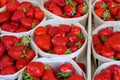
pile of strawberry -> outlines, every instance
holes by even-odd
[[[71,25],[63,24],[58,25],[60,26],[55,26],[49,25],[45,26],[41,26],[37,28],[36,29],[34,32],[35,37],[34,40],[34,41],[39,48],[46,52],[51,53],[49,54],[65,55],[72,53],[76,51],[84,44],[85,40],[84,41],[84,36],[80,27],[79,26]]]
[[[102,56],[106,57],[107,58],[115,59],[116,60],[120,60],[120,31],[113,32],[113,28],[111,27],[109,28],[104,28],[100,30],[99,30],[98,34],[94,34],[92,38],[93,40],[93,45],[96,52]]]
[[[35,6],[30,2],[24,1],[26,2],[20,2],[17,0],[10,0],[6,5],[6,10],[2,12],[0,12],[0,26],[2,30],[10,32],[25,32],[33,28],[38,24],[40,23],[40,22],[44,17],[44,12],[40,10],[37,6]]]
[[[0,8],[6,5],[8,1],[9,0],[0,0]]]
[[[23,73],[23,76],[24,80],[29,80],[27,79],[32,80],[84,80],[83,77],[78,74],[75,73],[75,70],[73,66],[69,63],[64,63],[58,66],[57,65],[57,69],[55,69],[49,65],[45,64],[41,62],[32,62],[28,64],[25,69]]]
[[[95,11],[95,14],[99,17],[105,21],[116,21],[120,20],[120,0],[103,0],[96,2],[94,7]]]
[[[85,4],[84,0],[49,0],[45,2],[44,5],[45,8],[54,14],[61,17],[68,18],[74,18],[82,16],[87,13],[88,9],[88,7],[86,3]]]
[[[18,71],[26,65],[36,56],[35,52],[31,49],[30,45],[30,41],[29,38],[24,36],[20,38],[15,37],[17,36],[7,35],[5,35],[1,37],[0,40],[0,75],[7,75],[16,73]]]
[[[96,75],[95,76],[94,80],[120,80],[120,73],[119,75],[120,71],[120,66],[116,64],[114,64],[112,65],[101,71],[101,72]]]

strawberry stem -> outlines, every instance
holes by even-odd
[[[84,39],[84,37],[83,33],[78,33],[77,36],[79,38]]]
[[[30,41],[29,37],[25,36],[22,37],[22,42],[23,44],[29,46],[27,45],[31,42]]]
[[[24,80],[32,80],[35,79],[31,76],[30,75],[30,74],[25,71],[23,71],[23,74],[22,72]]]
[[[65,53],[66,56],[68,54],[71,53],[70,49],[67,49]]]
[[[59,78],[67,79],[72,73],[71,72],[65,73],[67,72],[60,72],[58,73],[59,77],[58,75]]]
[[[103,36],[100,38],[102,42],[106,42],[104,41],[108,38],[104,36]]]
[[[81,47],[81,43],[80,42],[76,42],[78,43],[74,43],[78,46],[79,49]]]
[[[106,19],[110,18],[110,14],[109,10],[106,10],[103,14],[103,20],[108,20]]]
[[[103,3],[101,7],[102,8],[107,8],[107,7],[106,3]]]
[[[88,7],[86,3],[84,3],[84,7],[83,11],[84,9],[84,13],[85,15],[88,11]]]

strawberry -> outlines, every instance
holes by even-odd
[[[106,8],[107,7],[106,3],[102,1],[98,1],[97,3],[96,1],[95,8],[95,9],[102,8]]]
[[[27,52],[26,53],[24,58],[27,60],[31,61],[35,56],[36,55],[34,51],[29,49],[25,51]]]
[[[35,18],[41,21],[43,19],[45,15],[43,11],[39,10],[35,11]]]
[[[102,46],[104,45],[101,44],[99,44],[94,47],[95,51],[99,54],[101,54]]]
[[[0,0],[0,7],[1,7],[5,6],[8,1],[9,0]]]
[[[44,71],[44,64],[41,62],[32,62],[30,63],[26,66],[25,71],[31,76],[35,77],[39,77],[39,79],[42,75]],[[25,78],[29,76],[24,75],[24,79]],[[24,74],[24,73],[23,72],[23,74]]]
[[[83,4],[84,2],[84,0],[71,0],[77,2],[79,4]]]
[[[78,38],[77,38],[76,34],[70,33],[65,36],[69,39],[70,44],[71,43],[73,43],[77,42]]]
[[[110,9],[115,6],[116,6],[116,3],[113,1],[109,1],[111,2],[107,2],[107,6],[109,10]]]
[[[48,10],[50,11],[54,14],[60,16],[62,16],[63,12],[62,11],[60,7],[59,9],[59,5],[58,7],[53,1],[49,6]]]
[[[28,9],[26,12],[26,16],[29,18],[34,18],[34,13],[35,15],[34,9],[30,8],[32,9]]]
[[[29,9],[32,5],[32,3],[30,2],[25,2],[27,1],[20,3],[20,4],[17,8],[17,9],[22,11],[24,12],[28,11],[26,10]]]
[[[60,30],[61,30],[66,33],[66,34],[70,32],[71,26],[66,24],[60,24],[59,27],[60,25]]]
[[[76,44],[78,44],[79,48],[84,44],[85,40],[80,38],[78,39]]]
[[[0,12],[0,24],[3,23],[7,22],[8,20],[9,22],[10,14],[7,12]]]
[[[112,15],[117,16],[118,11],[120,8],[119,6],[113,6],[115,7],[111,7],[110,11]]]
[[[16,65],[15,65],[18,71],[19,70],[21,69],[29,63],[29,60],[28,60],[24,58],[23,59],[17,60]]]
[[[49,0],[45,2],[44,5],[45,8],[48,9],[50,4],[51,4],[51,1]]]
[[[0,45],[0,59],[2,57],[5,51],[5,48],[3,44],[1,42]]]
[[[16,36],[12,36],[8,35],[10,36],[5,35],[1,37],[1,41],[4,45],[5,49],[7,50],[12,47],[15,43],[19,41],[19,40]]]
[[[0,74],[3,75],[8,75],[16,73],[16,68],[13,66],[9,66],[7,67],[3,69],[2,69]]]
[[[10,12],[14,12],[17,8],[19,5],[19,1],[15,0],[12,0],[8,2],[6,6],[7,11]]]
[[[70,51],[73,52],[77,51],[79,49],[77,45],[75,44],[71,44],[69,47]]]
[[[82,4],[81,4],[77,6],[77,12],[81,15],[83,15],[87,13],[88,9],[88,7],[86,3]]]
[[[70,75],[74,73],[74,69],[72,65],[73,64],[68,63],[65,63],[61,64],[58,68],[60,78],[61,77],[65,79],[70,76]]]
[[[47,51],[51,50],[52,46],[50,39],[51,41],[51,37],[47,34],[42,34],[38,36],[36,36],[34,40],[38,47],[45,51]]]
[[[21,19],[21,22],[24,27],[28,29],[31,29],[35,27],[37,25],[33,22],[32,18],[25,18]]]
[[[60,7],[64,7],[66,3],[65,4],[65,0],[52,0],[52,2],[53,2],[59,6]]]
[[[104,1],[106,3],[113,1],[114,0],[101,0]]]
[[[71,30],[70,32],[74,34],[78,34],[82,32],[81,28],[77,26],[73,26],[72,25]]]
[[[12,16],[12,18],[11,16],[12,21],[20,22],[21,20],[22,19],[26,17],[24,13],[25,12],[23,12],[20,10],[16,10]]]
[[[117,15],[117,16],[120,21],[120,10],[119,8]]]
[[[95,80],[111,80],[111,72],[108,70],[103,70],[103,71],[96,75],[94,79]]]
[[[71,76],[66,79],[69,80],[83,80],[82,76],[81,76],[77,74],[72,74]]]
[[[48,29],[46,27],[40,26],[37,28],[36,28],[34,32],[35,36],[42,34],[47,34]]]
[[[82,16],[78,13],[77,13],[71,18],[76,18]]]
[[[95,10],[96,15],[104,20],[107,20],[110,16],[110,12],[104,8],[100,8]]]
[[[51,43],[55,46],[58,46],[63,45],[61,46],[66,46],[68,42],[68,39],[65,37],[57,36],[59,37],[53,37],[51,41],[53,42]]]
[[[24,47],[22,46],[15,46],[11,47],[8,51],[8,55],[12,57],[12,58],[16,60],[20,60],[21,59],[23,54],[25,53],[23,53]]]
[[[25,32],[29,30],[25,28],[26,27],[20,26],[16,31],[17,33],[21,32]]]
[[[9,23],[12,24],[16,26],[17,26],[17,29],[20,25],[20,23],[12,21]]]
[[[0,70],[9,66],[13,66],[14,64],[10,57],[7,55],[3,55],[0,59]]]
[[[41,10],[40,9],[40,8],[36,6],[32,5],[31,4],[31,8],[35,11]]]
[[[115,52],[112,48],[105,46],[102,47],[101,55],[107,58],[114,58],[115,54]]]
[[[69,51],[68,51],[66,46],[60,45],[59,46],[55,46],[53,49],[53,54],[56,54],[60,55],[69,54]]]
[[[84,63],[77,62],[78,66],[85,72],[86,67]]]
[[[17,26],[12,24],[6,23],[2,25],[1,28],[2,30],[10,32],[14,32],[19,28]]]
[[[118,0],[112,0],[115,2],[119,4],[120,4],[120,1]]]
[[[120,76],[119,72],[115,73],[114,72],[112,80],[120,80]]]
[[[117,56],[116,56],[119,61],[120,59],[120,53],[117,53]]]

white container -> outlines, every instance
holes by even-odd
[[[93,31],[92,35],[97,34],[99,31],[100,30],[107,27],[113,27],[113,31],[115,32],[116,31],[120,31],[120,21],[116,21],[118,22],[106,22],[106,23],[99,26]],[[107,58],[102,56],[97,53],[96,52],[93,45],[93,41],[92,43],[92,47],[93,55],[95,59],[95,60],[98,59],[98,65],[104,62],[112,61],[116,61],[115,60]],[[95,61],[95,62],[96,62],[97,61]]]
[[[49,0],[37,0],[41,5],[41,9],[45,12],[48,18],[59,19],[71,20],[80,22],[83,26],[86,26],[87,19],[88,15],[88,13],[87,13],[80,17],[74,18],[64,18],[56,15],[51,12],[44,7],[44,3]],[[85,0],[86,3],[89,4],[88,1],[89,0]]]
[[[4,6],[0,8],[0,12],[3,12],[4,11],[6,7]]]
[[[54,19],[50,19],[52,20],[47,20],[38,25],[39,28],[40,24],[42,26],[50,25],[57,26],[60,24],[66,24],[71,25],[72,24],[80,27],[82,31],[83,35],[84,33],[85,41],[81,48],[74,52],[66,55],[60,55],[52,54],[45,52],[38,47],[34,41],[34,31],[32,31],[31,36],[32,41],[31,41],[35,48],[38,52],[39,55],[45,57],[57,57],[55,56],[65,57],[72,58],[79,57],[79,58],[84,56],[87,54],[85,53],[87,42],[87,33],[85,29],[85,27],[84,27],[80,24],[78,22],[72,21],[62,20]],[[34,29],[35,30],[37,27]]]
[[[14,80],[18,77],[19,73],[23,71],[25,67],[23,67],[23,68],[16,72],[16,73],[9,75],[0,75],[0,80]],[[32,44],[30,44],[32,49],[34,50],[36,54],[36,56],[30,61],[32,61],[38,58],[37,51],[36,52],[35,49]],[[18,34],[20,35],[10,34],[4,34],[0,35],[0,36],[9,35],[13,35],[17,37],[22,37],[22,35]]]
[[[44,62],[42,63],[47,64],[54,68],[56,70],[57,70],[58,66],[62,64],[67,62],[68,63],[72,64],[73,68],[74,66],[75,72],[75,73],[81,75],[83,78],[83,80],[86,80],[86,76],[84,72],[83,72],[81,68],[79,68],[79,67],[72,59],[61,57],[56,57],[52,58],[39,58],[33,61],[36,62]],[[23,80],[22,71],[18,78],[18,80]]]
[[[15,32],[11,32],[5,31],[0,29],[1,34],[12,34],[10,33],[17,35],[19,34],[24,35],[28,35],[32,32],[34,28],[32,29],[28,30],[30,31],[16,33]],[[24,1],[30,2],[35,6],[40,7],[40,5],[39,3],[34,0],[18,0],[21,2],[26,2]],[[2,7],[4,8],[0,9],[0,12],[4,11],[5,9],[6,11],[6,7]],[[44,21],[45,19],[46,21],[46,16],[44,16],[43,20],[40,21],[40,23]],[[42,8],[40,8],[40,9],[41,9]]]
[[[97,68],[95,72],[92,80],[94,80],[96,74],[97,75],[98,74],[103,70],[110,66],[115,64],[120,66],[120,61],[114,61],[112,62],[108,62],[101,65]]]
[[[96,2],[100,1],[102,0],[95,0],[92,6],[92,11],[94,19],[94,23],[95,27],[97,27],[102,24],[106,22],[109,22],[109,21],[106,21],[102,20],[101,18],[96,15],[94,9],[95,11],[95,6]],[[110,21],[110,22],[117,22],[115,21]],[[119,21],[118,20],[118,22],[119,22]]]

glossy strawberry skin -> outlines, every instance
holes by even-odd
[[[80,75],[76,74],[72,74],[70,77],[69,76],[67,80],[83,80],[83,79]]]
[[[1,23],[5,23],[5,22],[9,21],[10,17],[10,14],[7,12],[0,12],[0,25]]]
[[[5,51],[5,48],[3,44],[1,42],[0,45],[0,59],[2,57]]]

